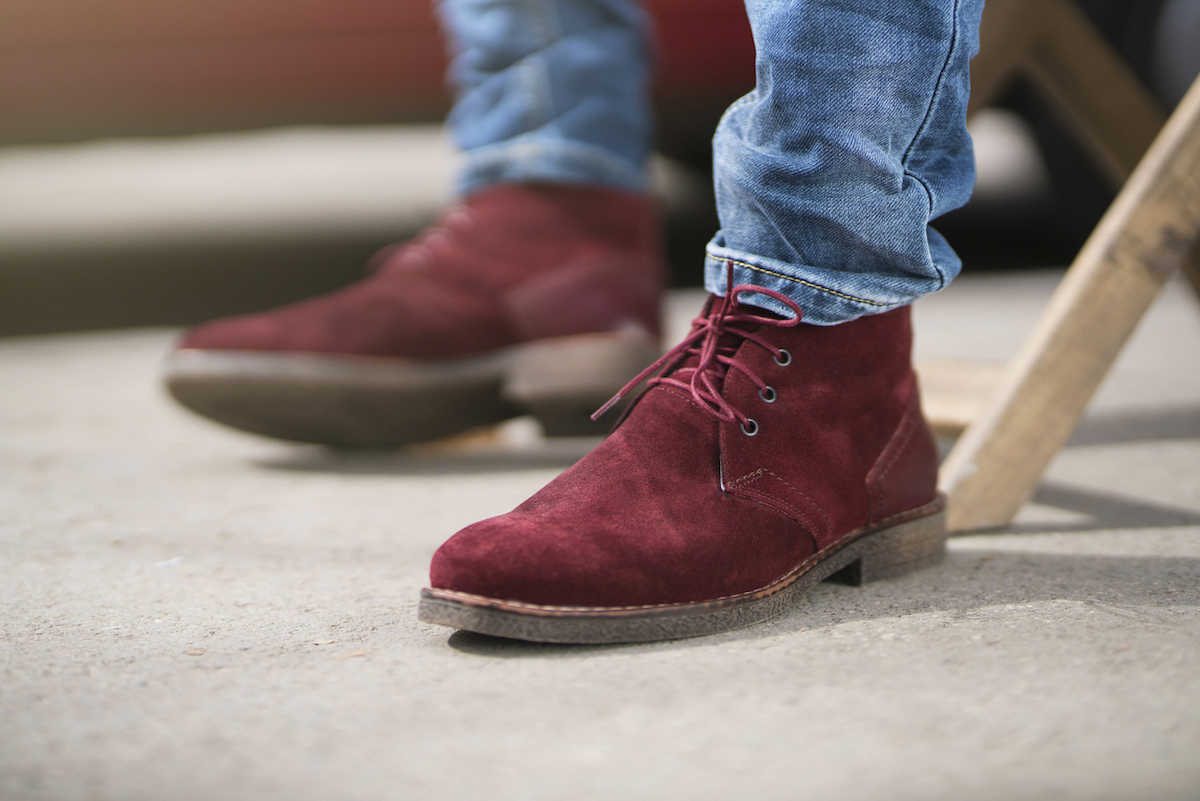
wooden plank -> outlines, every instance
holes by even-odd
[[[1069,436],[1096,388],[1164,282],[1181,264],[1200,236],[1200,79],[1191,88],[1084,247],[1053,296],[1047,310],[1008,369],[1003,386],[987,411],[965,431],[942,467],[941,484],[950,497],[948,525],[958,531],[1007,525],[1033,490],[1041,473]]]
[[[1111,48],[1072,0],[1037,0],[1039,15],[1045,25],[1025,49],[1021,71],[1030,77],[1040,92],[1051,101],[1080,141],[1116,186],[1120,186],[1134,169],[1162,126],[1166,115],[1118,53]]]

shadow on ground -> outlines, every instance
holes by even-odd
[[[1103,413],[1090,416],[1079,424],[1069,441],[1068,446],[1090,446],[1137,442],[1191,439],[1200,439],[1200,406],[1185,406],[1129,411],[1118,413]]]
[[[1010,533],[1043,533],[1090,532],[1136,528],[1141,529],[1187,526],[1200,526],[1200,514],[1192,510],[1076,487],[1043,481],[1034,492],[1033,502],[1086,515],[1088,519],[1062,523],[1016,524],[1003,530]]]
[[[1188,557],[1063,554],[985,550],[951,551],[942,565],[905,577],[859,587],[823,582],[812,589],[782,616],[747,629],[692,639],[649,644],[589,646],[530,643],[459,631],[449,636],[447,644],[461,653],[488,658],[589,658],[636,649],[649,650],[713,647],[737,641],[764,640],[856,622],[898,619],[921,614],[941,614],[951,626],[956,619],[969,620],[989,608],[1008,607],[1008,615],[1037,614],[1036,605],[1052,602],[1082,604],[1097,611],[1145,625],[1171,624],[1174,609],[1200,606],[1200,558]]]

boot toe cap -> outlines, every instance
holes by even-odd
[[[563,526],[516,513],[480,522],[461,531],[445,543],[434,555],[430,574],[432,587],[501,600],[551,606],[623,606],[640,603],[652,603],[652,592],[645,577],[604,548],[598,547],[596,539],[579,536]]]

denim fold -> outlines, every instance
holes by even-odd
[[[831,325],[902,306],[944,286],[961,271],[961,260],[929,222],[968,201],[975,178],[973,146],[965,124],[971,57],[976,53],[983,0],[745,0],[756,46],[756,88],[727,110],[713,139],[714,184],[720,228],[706,249],[705,287],[724,295],[729,267],[735,284],[754,284],[778,291],[801,305],[807,323]],[[457,187],[464,195],[495,183],[541,181],[609,185],[644,191],[653,132],[649,90],[652,56],[648,15],[636,0],[441,0],[439,7],[454,53],[449,77],[459,92],[448,122],[465,159]],[[749,300],[784,314],[779,303],[761,295]]]
[[[756,46],[756,89],[729,107],[714,137],[714,181],[721,228],[707,248],[705,283],[710,291],[724,295],[727,267],[732,263],[734,283],[762,284],[800,303],[807,323],[828,325],[895,308],[943,287],[962,269],[960,259],[928,222],[967,201],[974,184],[974,153],[966,123],[970,59],[977,51],[982,0],[746,0]],[[756,302],[777,312],[787,311],[762,296]]]
[[[449,77],[457,96],[448,120],[453,139],[463,153],[463,166],[458,175],[457,191],[464,195],[498,182],[547,182],[608,185],[638,191],[646,189],[654,126],[649,91],[652,58],[648,16],[639,3],[628,0],[440,0],[438,10],[452,49]]]

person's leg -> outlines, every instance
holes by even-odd
[[[715,159],[722,228],[709,249],[709,301],[689,336],[657,365],[660,371],[605,442],[512,513],[467,527],[436,553],[420,611],[425,621],[516,638],[569,642],[618,642],[689,636],[743,626],[781,612],[799,591],[838,570],[855,583],[901,574],[937,561],[944,551],[943,501],[936,493],[937,448],[922,412],[911,360],[909,301],[944,284],[959,268],[948,246],[926,227],[931,218],[966,199],[974,173],[966,129],[967,63],[975,48],[981,0],[809,0],[786,3],[752,0],[748,5],[758,50],[758,89],[730,109],[716,138]]]
[[[966,203],[974,183],[973,148],[964,122],[969,91],[968,62],[978,48],[978,26],[984,0],[871,0],[867,2],[746,0],[757,47],[757,88],[728,109],[714,137],[714,177],[722,229],[707,247],[706,286],[713,293],[724,293],[727,265],[734,265],[733,281],[772,288],[801,304],[806,323],[829,325],[903,306],[944,286],[961,268],[956,255],[928,221]],[[782,313],[783,308],[764,299],[764,305]]]
[[[458,186],[464,196],[499,182],[544,182],[607,185],[637,191],[646,189],[652,130],[652,113],[649,101],[650,58],[647,17],[636,0],[442,0],[438,7],[455,53],[450,74],[460,93],[447,121],[465,158]]]
[[[458,53],[451,72],[461,91],[450,116],[451,130],[465,153],[458,187],[464,198],[417,238],[377,254],[367,278],[337,293],[268,312],[216,321],[187,332],[167,364],[167,386],[176,398],[194,411],[235,427],[280,438],[347,446],[381,446],[433,439],[528,412],[537,416],[550,434],[592,432],[587,414],[658,353],[659,301],[664,278],[657,213],[644,188],[650,140],[646,22],[636,0],[443,0],[440,9]]]

